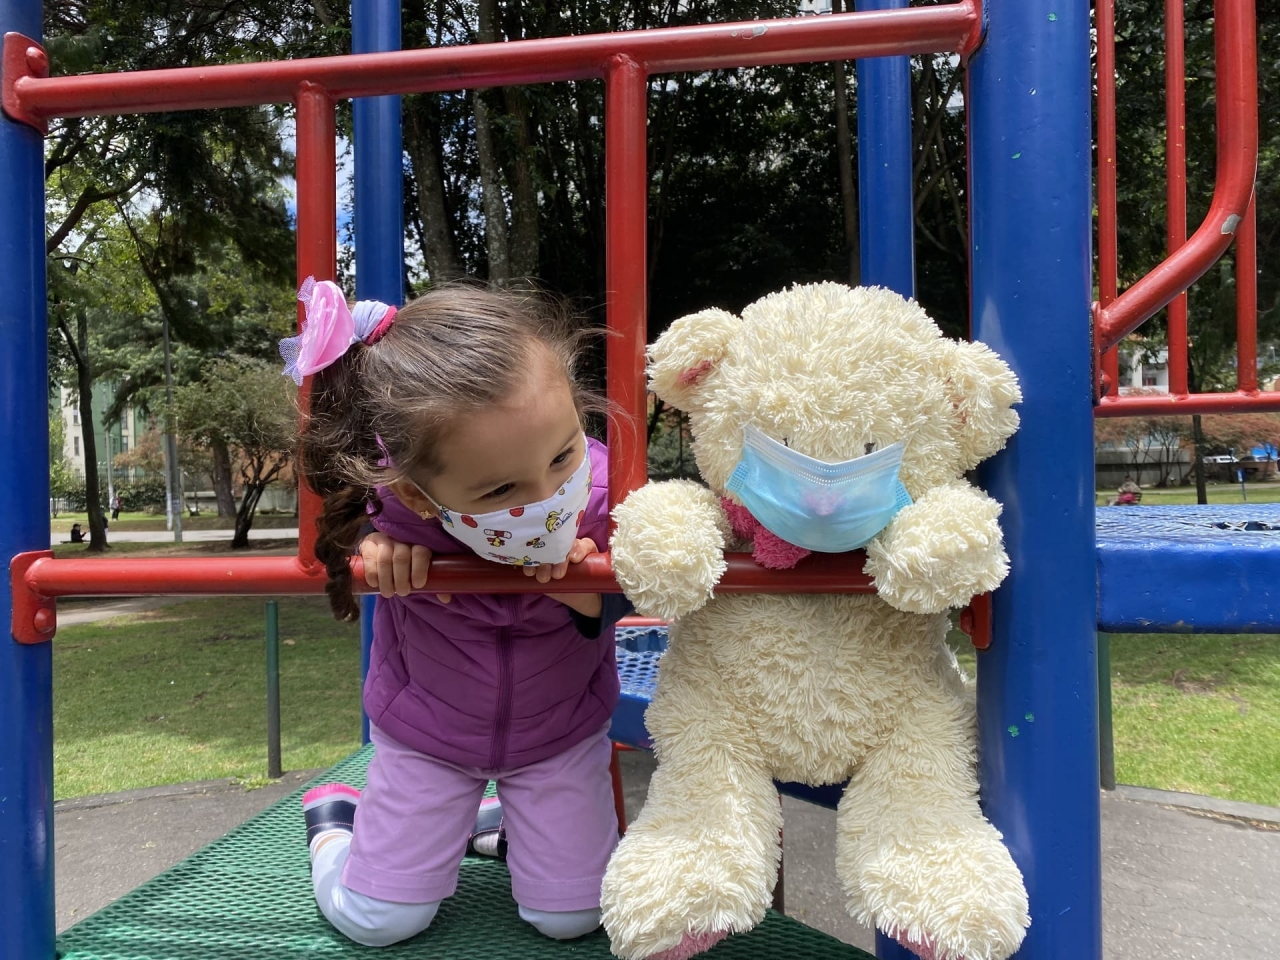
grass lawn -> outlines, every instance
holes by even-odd
[[[1280,635],[1112,635],[1111,642],[1114,735],[1117,781],[1125,783],[1191,792],[1280,807]]]
[[[251,783],[262,780],[266,771],[264,601],[256,598],[216,598],[181,602],[151,612],[60,629],[54,644],[55,796],[62,798],[175,782],[232,777]],[[1113,635],[1112,644],[1114,739],[1119,782],[1280,806],[1280,635],[1208,636]],[[282,759],[285,770],[329,766],[359,745],[358,628],[333,621],[323,598],[287,598],[280,600]],[[976,656],[963,633],[951,632],[963,667],[973,675]]]
[[[1196,489],[1193,485],[1188,487],[1168,488],[1142,488],[1142,502],[1137,506],[1196,504]],[[1245,502],[1239,484],[1211,484],[1207,485],[1208,503],[1213,504],[1237,504]],[[1246,484],[1248,503],[1280,503],[1280,482],[1257,484]],[[1114,489],[1096,490],[1096,505],[1104,505],[1118,494]]]
[[[254,782],[266,776],[264,600],[257,598],[215,598],[183,602],[147,613],[60,629],[54,643],[55,795],[57,799],[169,783],[228,777]],[[280,663],[282,762],[285,770],[328,766],[355,749],[359,742],[359,627],[334,621],[323,598],[280,599]]]
[[[1280,807],[1280,635],[1145,635],[1117,634],[1111,636],[1113,731],[1116,777],[1120,783],[1270,805]],[[976,666],[974,652],[966,636],[954,629],[949,638],[965,671],[973,677]]]

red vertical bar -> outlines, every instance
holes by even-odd
[[[646,250],[647,204],[646,146],[647,140],[646,77],[642,66],[620,54],[611,59],[606,68],[605,140],[606,194],[606,264],[607,324],[610,334],[607,346],[608,396],[615,411],[610,422],[610,509],[647,480],[646,395],[644,370],[647,329]]]
[[[333,279],[336,274],[336,153],[334,104],[326,91],[317,84],[305,83],[299,87],[296,99],[297,271],[299,285],[308,275],[318,280]],[[322,503],[299,474],[299,558],[304,566],[313,564],[317,520]],[[304,418],[306,407],[305,396],[310,384],[309,378],[303,385],[301,404]],[[299,303],[298,318],[300,327],[304,314]]]
[[[1166,155],[1167,177],[1167,247],[1170,255],[1186,242],[1186,207],[1185,77],[1183,0],[1165,0],[1166,18]],[[1187,293],[1183,292],[1168,304],[1168,365],[1170,394],[1187,395],[1188,389]]]
[[[1256,392],[1258,388],[1257,367],[1257,270],[1256,247],[1256,193],[1251,199],[1245,215],[1236,232],[1236,301],[1238,346],[1237,350],[1238,390],[1247,393]]]
[[[1118,296],[1116,126],[1115,43],[1115,23],[1114,0],[1097,0],[1096,12],[1097,24],[1098,194],[1099,300],[1104,309]],[[1117,348],[1104,353],[1102,360],[1103,371],[1108,380],[1107,394],[1117,395],[1119,386],[1119,358]]]

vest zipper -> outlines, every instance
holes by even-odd
[[[489,766],[492,771],[501,770],[506,761],[511,714],[513,707],[513,662],[511,635],[511,628],[508,624],[500,629],[497,643],[499,665],[498,696]],[[515,604],[519,601],[519,596],[509,596],[505,601],[513,622],[517,612]]]

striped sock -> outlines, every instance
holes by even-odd
[[[355,812],[361,792],[345,784],[326,784],[307,791],[302,799],[308,845],[313,859],[319,849],[331,840],[341,836],[349,837],[353,831]]]
[[[506,835],[502,823],[502,808],[498,797],[489,797],[482,800],[478,812],[475,826],[468,842],[468,851],[475,855],[505,859],[507,847]]]

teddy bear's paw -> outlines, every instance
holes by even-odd
[[[920,844],[888,846],[862,870],[857,899],[862,902],[864,919],[871,919],[877,927],[926,960],[1005,960],[1019,948],[1030,922],[1027,896],[1021,875],[993,827],[985,824],[981,836],[939,838]]]
[[[933,614],[966,604],[973,596],[991,591],[1003,581],[1009,569],[1008,557],[999,541],[949,537],[947,542],[927,545],[897,543],[869,545],[865,570],[874,579],[878,594],[894,608],[910,613]]]
[[[618,582],[640,616],[658,618],[669,622],[700,610],[713,595],[714,587],[727,567],[721,553],[710,562],[679,562],[684,558],[672,557],[664,551],[655,550],[641,551],[637,554],[615,548],[613,555],[613,569]]]
[[[691,613],[704,606],[727,567],[724,557],[727,522],[715,496],[708,489],[687,480],[650,484],[635,491],[613,511],[618,525],[610,544],[613,569],[620,586],[641,615],[671,620]]]
[[[962,482],[931,489],[917,502],[903,509],[882,535],[868,545],[865,571],[874,578],[878,593],[894,608],[907,612],[929,614],[964,605],[972,596],[994,590],[1008,574],[1009,565],[998,523],[1001,507],[993,499]]]
[[[618,845],[604,877],[601,898],[602,917],[614,954],[626,960],[682,960],[704,951],[733,932],[749,931],[763,918],[770,896],[766,865],[745,856],[744,844],[731,844],[727,838],[704,834],[699,837],[637,833],[634,826]]]

